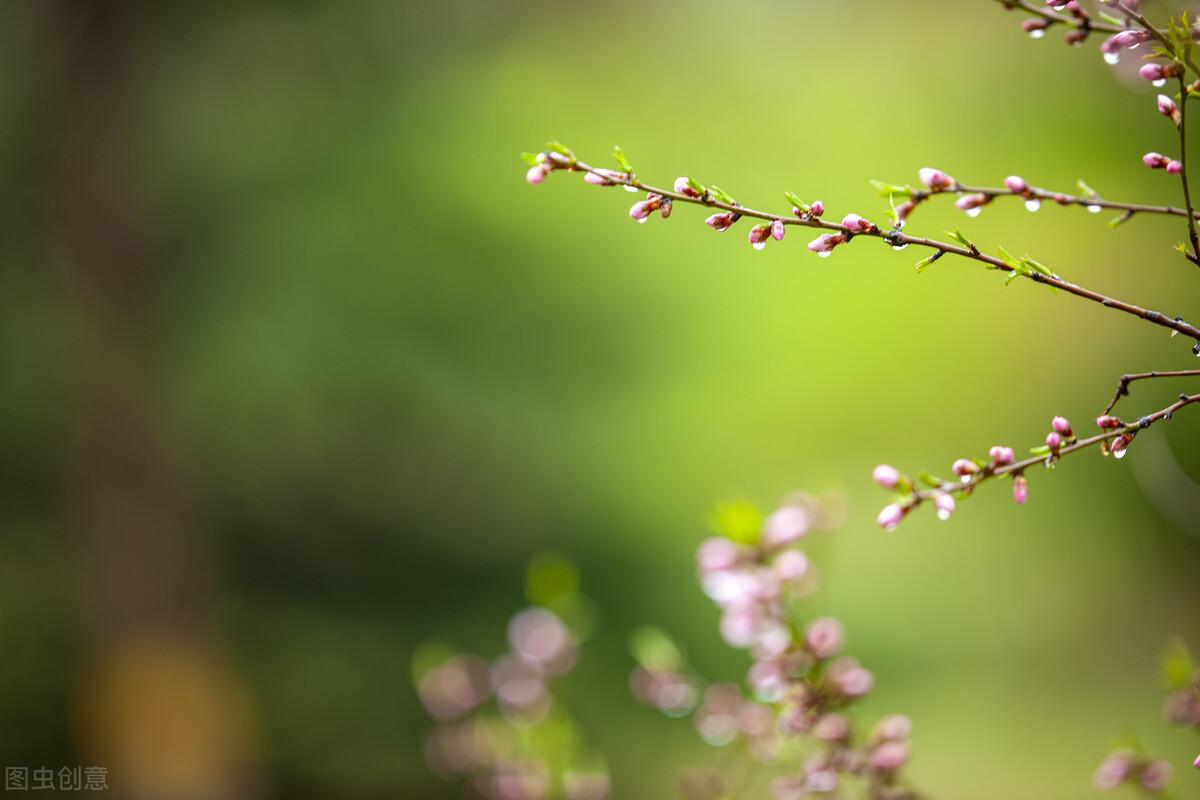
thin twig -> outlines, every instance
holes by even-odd
[[[1038,455],[1000,467],[987,467],[972,475],[964,482],[943,482],[937,488],[912,491],[911,507],[927,500],[933,500],[938,493],[971,493],[980,483],[1009,474],[1019,475],[1031,467],[1054,462],[1065,456],[1121,436],[1133,434],[1163,420],[1170,419],[1176,411],[1191,404],[1200,403],[1200,394],[1191,395],[1181,394],[1178,400],[1166,407],[1127,425],[1066,444],[1050,455]]]
[[[944,191],[914,190],[912,197],[915,203],[919,203],[940,195],[955,196],[966,194],[981,194],[991,198],[1009,196],[1050,201],[1063,206],[1073,205],[1125,211],[1130,216],[1135,213],[1157,214],[1184,217],[1188,217],[1188,210],[1180,207],[1152,205],[1105,200],[1097,196],[1070,195],[1042,188],[1030,186],[1026,192],[1016,192],[1004,187],[977,187],[957,182],[952,188]],[[1193,217],[1197,217],[1200,212],[1193,211]]]
[[[1179,115],[1179,123],[1178,127],[1180,143],[1180,177],[1186,208],[1187,206],[1188,231],[1192,252],[1188,259],[1200,267],[1200,239],[1197,235],[1194,212],[1189,187],[1187,172],[1187,164],[1186,115],[1189,90],[1183,76],[1178,77],[1180,90]]]
[[[1045,8],[1034,5],[1026,0],[997,0],[1009,10],[1019,9],[1029,14],[1043,18],[1051,22],[1088,31],[1098,31],[1112,33],[1117,33],[1126,29],[1109,23],[1097,22],[1090,19],[1086,22],[1075,17],[1056,13]]]
[[[1108,416],[1122,397],[1129,394],[1128,385],[1140,380],[1166,378],[1187,377],[1195,377],[1200,376],[1200,368],[1191,370],[1157,371],[1125,374],[1120,377],[1116,390],[1112,399],[1101,413]]]
[[[1000,258],[983,253],[976,248],[954,245],[924,237],[911,236],[900,231],[875,228],[867,232],[854,232],[839,224],[812,217],[803,219],[760,211],[737,204],[721,202],[708,193],[696,198],[647,184],[632,176],[621,177],[610,170],[599,170],[573,158],[567,170],[591,172],[614,184],[629,186],[678,202],[715,208],[767,221],[839,232],[848,240],[856,236],[868,236],[881,239],[894,247],[912,244],[956,255],[983,263],[991,268],[1007,272],[1015,272],[1011,265]],[[1136,317],[1185,335],[1196,341],[1196,347],[1200,349],[1200,330],[1178,317],[1174,317],[1130,303],[1112,298],[1093,290],[1077,285],[1058,276],[1031,272],[1024,276],[1029,279]]]

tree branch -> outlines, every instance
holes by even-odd
[[[1200,369],[1191,370],[1157,371],[1125,374],[1120,377],[1117,388],[1112,399],[1101,413],[1106,416],[1112,411],[1122,397],[1129,394],[1128,385],[1139,380],[1181,377],[1195,377],[1200,376]]]
[[[1185,208],[1113,201],[1094,196],[1071,195],[1030,185],[1026,191],[1020,192],[1003,187],[978,187],[956,182],[952,188],[942,191],[934,191],[922,189],[913,189],[912,200],[918,204],[939,195],[952,196],[959,196],[967,194],[981,194],[991,199],[1008,196],[1045,201],[1050,201],[1063,206],[1075,205],[1090,208],[1119,210],[1126,212],[1126,219],[1137,213],[1187,217],[1189,211]],[[1193,210],[1191,215],[1196,218],[1198,213]]]
[[[911,244],[981,262],[990,268],[1010,273],[1018,271],[1007,260],[981,252],[975,245],[961,246],[926,238],[908,235],[898,229],[884,230],[872,225],[869,230],[856,230],[812,216],[801,218],[770,213],[719,200],[708,191],[696,197],[646,184],[633,175],[595,168],[571,156],[557,155],[558,160],[550,159],[548,169],[588,172],[604,180],[606,185],[623,185],[648,192],[672,203],[686,203],[724,210],[740,217],[750,217],[789,226],[797,226],[838,232],[848,241],[857,236],[868,236],[880,239],[898,249]],[[1031,271],[1021,273],[1029,279],[1136,317],[1187,336],[1195,341],[1194,350],[1200,355],[1200,329],[1176,317],[1113,298],[1063,279],[1059,275]]]
[[[1190,192],[1187,173],[1187,159],[1186,120],[1187,104],[1189,97],[1189,89],[1182,74],[1178,78],[1180,92],[1178,129],[1180,142],[1180,177],[1186,208],[1187,206],[1188,232],[1192,253],[1188,257],[1195,265],[1200,266],[1200,239],[1197,235],[1194,212]]]
[[[1096,31],[1112,33],[1117,33],[1126,29],[1109,23],[1097,22],[1089,18],[1086,22],[1075,17],[1056,13],[1040,6],[1036,6],[1027,0],[997,0],[1009,10],[1021,10],[1031,15],[1039,17],[1050,22],[1087,31]]]

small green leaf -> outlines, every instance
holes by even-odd
[[[722,203],[729,205],[736,205],[735,199],[718,186],[714,185],[709,187],[710,194],[717,200]]]
[[[1010,253],[1002,246],[998,246],[998,253],[1001,260],[1013,270],[1014,274],[1029,274],[1030,270],[1018,259]]]
[[[784,193],[786,199],[793,207],[803,212],[809,212],[810,206],[802,201],[795,193],[789,191]]]
[[[614,145],[613,153],[612,154],[621,171],[629,174],[633,173],[633,168],[622,149],[619,145]]]
[[[1196,665],[1185,643],[1180,639],[1172,639],[1164,648],[1161,660],[1161,667],[1163,679],[1167,686],[1173,689],[1180,689],[1189,686],[1194,680],[1196,673]]]
[[[1098,193],[1082,179],[1078,179],[1077,184],[1078,188],[1083,194],[1091,198],[1098,197]]]
[[[1044,445],[1031,448],[1029,452],[1034,455],[1046,455],[1050,453],[1051,449],[1047,445]]]
[[[871,180],[870,182],[878,191],[880,197],[890,197],[899,196],[907,198],[911,198],[917,191],[911,187],[892,184],[877,180]]]
[[[1005,279],[1004,284],[1007,287],[1014,280],[1021,275],[1016,271],[1011,271]]]
[[[940,250],[921,260],[914,265],[917,272],[921,273],[945,254],[945,251]]]
[[[761,536],[762,516],[756,505],[744,500],[736,500],[716,504],[711,512],[709,522],[711,527],[718,533],[733,541],[744,544],[756,544]]]
[[[524,152],[521,155],[522,160],[531,166],[536,166],[538,163],[538,154],[534,153]]]
[[[945,482],[945,481],[925,471],[921,471],[918,476],[918,479],[924,484],[932,488],[940,488]]]
[[[677,673],[686,665],[684,653],[674,640],[658,628],[650,626],[642,626],[634,631],[629,640],[629,650],[637,663],[651,672],[666,672]]]
[[[1120,27],[1124,27],[1124,21],[1114,16],[1102,11],[1097,11],[1097,16],[1104,21],[1110,24],[1119,26]]]
[[[1188,253],[1187,245],[1183,242],[1179,242],[1174,245],[1174,249],[1186,256]]]
[[[1056,277],[1052,270],[1039,262],[1027,256],[1023,256],[1021,259],[1021,263],[1027,267],[1047,277]]]
[[[572,159],[574,158],[572,151],[560,142],[556,140],[551,140],[546,143],[547,149],[555,152]]]
[[[975,244],[957,229],[953,231],[947,231],[946,234],[968,249],[973,251],[976,250]]]
[[[687,179],[688,187],[698,194],[703,195],[706,191],[705,187],[690,176]]]

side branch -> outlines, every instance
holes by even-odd
[[[1095,195],[1074,195],[1037,187],[1019,182],[1013,182],[1016,188],[1002,187],[976,187],[956,181],[951,188],[940,191],[900,187],[911,191],[911,199],[915,205],[939,196],[952,196],[975,195],[985,197],[987,203],[998,197],[1018,197],[1028,202],[1032,200],[1052,202],[1062,206],[1081,206],[1095,213],[1103,209],[1117,210],[1125,212],[1122,222],[1136,214],[1154,214],[1183,217],[1190,216],[1187,208],[1115,201],[1105,199]],[[1192,210],[1191,216],[1196,219],[1199,213]]]
[[[1157,371],[1125,374],[1120,377],[1117,388],[1112,399],[1101,413],[1106,416],[1113,410],[1121,398],[1129,394],[1129,385],[1139,380],[1184,377],[1200,377],[1200,368],[1191,370]]]
[[[898,228],[884,230],[859,218],[855,227],[823,220],[818,215],[788,216],[756,210],[726,199],[722,200],[709,191],[687,193],[659,188],[643,182],[632,171],[622,172],[595,168],[569,155],[556,153],[543,164],[551,164],[544,171],[561,170],[590,173],[599,185],[620,185],[644,191],[667,212],[672,203],[684,203],[719,209],[731,213],[731,219],[750,217],[783,226],[797,226],[837,232],[844,242],[861,235],[877,238],[898,249],[912,244],[983,263],[989,268],[1011,273],[1016,272],[1031,280],[1139,318],[1189,337],[1195,342],[1194,351],[1200,354],[1200,329],[1186,322],[1179,316],[1174,317],[1111,297],[1068,281],[1053,273],[1018,269],[1011,261],[984,253],[968,241],[962,246],[906,234]],[[764,230],[763,241],[768,237]]]

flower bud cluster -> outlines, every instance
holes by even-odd
[[[1165,790],[1172,774],[1172,769],[1169,763],[1163,760],[1144,757],[1137,754],[1132,749],[1119,749],[1109,754],[1099,766],[1093,776],[1093,785],[1098,790],[1111,790],[1123,785],[1135,786],[1148,793],[1160,793]]]

